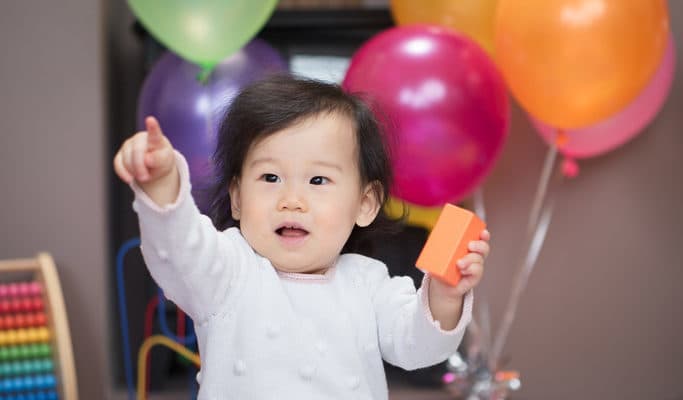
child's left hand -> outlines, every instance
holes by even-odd
[[[483,276],[484,262],[489,253],[490,249],[489,243],[490,235],[489,231],[485,229],[480,233],[480,240],[472,241],[468,244],[469,253],[455,263],[461,272],[461,280],[454,286],[449,285],[437,279],[431,281],[432,286],[431,289],[439,293],[439,295],[456,299],[462,298],[468,291],[477,286]]]

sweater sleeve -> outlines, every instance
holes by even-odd
[[[462,340],[467,326],[471,320],[473,295],[471,291],[466,294],[460,319],[456,327],[448,331],[442,329],[439,322],[434,320],[429,306],[428,295],[430,276],[425,275],[420,289],[416,291],[413,281],[408,277],[389,277],[386,267],[380,263],[382,268],[373,268],[372,276],[375,284],[373,301],[376,314],[380,348],[384,359],[392,364],[408,370],[426,367],[442,362],[455,353]]]
[[[176,152],[176,163],[180,176],[180,189],[177,199],[171,204],[161,207],[154,203],[140,187],[133,182],[131,186],[135,194],[133,208],[138,216],[140,228],[142,254],[152,277],[163,290],[165,295],[193,318],[196,323],[200,323],[219,312],[229,296],[243,272],[244,260],[250,249],[237,229],[229,229],[224,232],[217,231],[208,217],[200,213],[192,197],[188,166],[183,156]]]

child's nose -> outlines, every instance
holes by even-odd
[[[292,186],[288,186],[283,189],[280,199],[278,203],[278,211],[307,211],[307,207],[306,202],[304,196],[298,188]]]

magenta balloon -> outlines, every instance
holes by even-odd
[[[501,150],[508,132],[509,120],[509,103],[503,79],[489,56],[472,40],[446,28],[422,25],[412,25],[393,28],[380,33],[364,44],[353,56],[343,84],[344,88],[353,92],[363,92],[379,109],[378,115],[384,116],[392,148],[392,163],[395,175],[393,195],[412,203],[425,206],[441,205],[447,202],[457,202],[474,189],[490,171]]]
[[[585,158],[597,156],[608,152],[626,143],[643,131],[648,124],[653,120],[665,102],[671,87],[675,70],[675,46],[672,35],[670,36],[664,56],[657,70],[644,90],[627,106],[616,114],[596,124],[583,128],[566,131],[568,142],[559,150],[564,154],[573,158]],[[531,120],[535,128],[542,138],[550,145],[555,145],[556,129],[536,119],[530,115]]]
[[[164,133],[175,147],[187,158],[195,196],[202,207],[201,189],[205,187],[211,171],[210,160],[214,150],[218,127],[228,106],[237,92],[245,85],[270,73],[287,71],[287,63],[275,49],[262,40],[255,39],[234,54],[215,66],[206,83],[199,82],[197,78],[201,71],[200,67],[185,60],[170,52],[165,53],[155,64],[145,80],[138,98],[137,121],[138,129],[144,129],[144,118],[149,115],[157,117]]]

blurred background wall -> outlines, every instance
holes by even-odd
[[[509,366],[522,372],[523,389],[515,399],[683,399],[683,320],[681,316],[683,269],[680,249],[683,244],[683,168],[678,164],[683,147],[683,67],[680,62],[669,100],[648,130],[627,145],[600,158],[581,162],[581,176],[559,186],[554,218],[543,250],[523,298],[504,353],[509,359]],[[124,1],[65,0],[58,2],[28,0],[0,4],[0,258],[29,257],[42,250],[52,253],[59,268],[72,331],[81,399],[113,398],[110,382],[111,344],[118,332],[110,324],[111,295],[108,291],[112,256],[109,252],[108,189],[112,175],[109,154],[107,107],[135,107],[131,104],[111,104],[105,90],[107,79],[106,53],[117,46],[119,68],[124,68],[141,55],[131,29],[132,18]],[[523,231],[546,148],[517,106],[513,108],[512,132],[499,162],[483,188],[493,248],[481,293],[490,305],[493,322],[498,320],[506,302]],[[683,2],[669,1],[672,25],[679,55],[683,54]]]
[[[107,249],[107,190],[111,163],[106,159],[105,82],[105,29],[104,6],[102,1],[68,0],[57,2],[31,0],[3,2],[0,6],[0,163],[0,231],[0,255],[3,259],[34,256],[38,251],[48,251],[53,255],[59,271],[70,322],[81,399],[107,399],[110,331],[108,309],[109,296],[106,280],[110,259]]]

